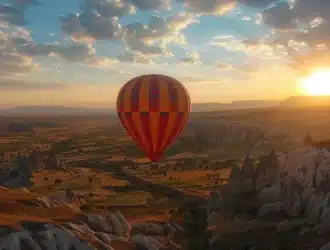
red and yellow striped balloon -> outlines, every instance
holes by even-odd
[[[183,130],[188,120],[190,113],[190,98],[188,93],[184,86],[176,80],[170,77],[162,75],[142,75],[129,81],[123,86],[119,92],[117,100],[117,110],[120,121],[129,134],[146,154],[151,161],[158,161],[164,152],[174,140]]]

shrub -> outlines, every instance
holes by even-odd
[[[57,178],[54,180],[55,185],[56,184],[61,184],[63,181],[61,179]]]
[[[15,178],[19,176],[19,174],[18,170],[14,170],[10,172],[10,176],[13,178]]]
[[[181,210],[184,217],[185,239],[184,250],[205,250],[209,249],[208,239],[209,239],[208,233],[206,231],[208,225],[207,218],[207,214],[206,209],[202,207],[196,202],[188,202],[183,205]]]

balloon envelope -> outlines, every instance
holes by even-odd
[[[127,131],[145,153],[151,161],[159,161],[163,153],[182,131],[187,123],[190,113],[190,98],[188,92],[182,84],[173,78],[162,75],[142,75],[127,82],[120,90],[117,99],[117,113],[122,124]]]

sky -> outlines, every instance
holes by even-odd
[[[1,107],[24,105],[57,105],[99,107],[113,107],[119,90],[126,82],[137,75],[153,73],[165,74],[174,77],[185,85],[194,103],[207,102],[225,102],[239,100],[283,99],[296,94],[297,79],[307,76],[314,70],[329,64],[330,20],[330,0],[290,0],[286,1],[270,0],[0,0],[0,103]]]

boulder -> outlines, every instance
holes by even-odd
[[[122,214],[118,211],[117,211],[114,213],[116,217],[117,217],[124,229],[124,232],[125,236],[129,236],[131,229],[130,225],[128,223]]]
[[[113,232],[114,233],[118,236],[122,236],[125,232],[125,230],[118,218],[117,219],[116,215],[112,214],[107,217],[108,222],[109,220],[112,226]],[[108,223],[109,225],[109,222]]]
[[[131,237],[131,241],[138,244],[143,246],[147,248],[149,250],[158,250],[158,248],[149,241],[148,242],[148,238],[142,235],[135,235]],[[159,244],[161,244],[160,242]]]
[[[277,221],[285,219],[289,216],[288,210],[289,212],[289,202],[277,201],[279,202],[269,203],[264,205],[259,208],[258,214],[258,218],[261,219],[273,221]]]
[[[112,233],[111,229],[106,221],[102,216],[89,214],[88,216],[87,214],[87,222],[91,229],[95,230],[93,231],[101,232]]]

